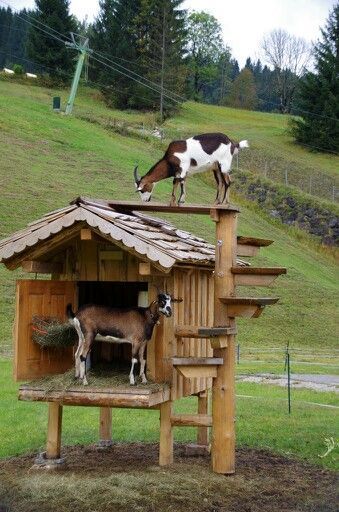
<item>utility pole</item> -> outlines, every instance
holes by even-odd
[[[160,94],[160,119],[161,125],[163,122],[163,109],[164,87],[164,76],[165,54],[165,7],[164,5],[163,12],[163,18],[162,35],[162,39],[161,60],[161,73]]]
[[[73,106],[80,78],[83,65],[87,55],[92,52],[89,48],[89,39],[79,36],[80,42],[76,42],[75,38],[73,33],[71,33],[73,43],[66,42],[65,45],[70,48],[75,49],[79,52],[78,60],[75,72],[73,79],[70,93],[68,101],[66,107],[65,112],[66,116],[72,113]]]

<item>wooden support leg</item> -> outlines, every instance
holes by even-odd
[[[99,434],[99,444],[102,446],[110,446],[112,443],[112,411],[110,407],[100,407],[100,411]]]
[[[171,424],[172,406],[172,401],[168,401],[160,405],[160,435],[159,458],[159,466],[165,466],[173,463],[173,429]]]
[[[234,377],[234,371],[235,345],[233,336],[229,336],[227,348],[217,349],[214,350],[214,357],[224,357],[224,364],[217,367],[217,377],[213,379],[212,394],[212,416],[213,420],[212,439],[212,451],[211,458],[213,471],[217,473],[227,474],[231,474],[235,472],[235,424],[234,426],[235,412]]]
[[[62,407],[59,403],[55,402],[48,402],[48,425],[47,438],[46,459],[60,459],[61,443],[62,419]]]
[[[207,391],[204,391],[198,394],[198,414],[202,414],[207,415],[208,413],[208,395]],[[200,445],[208,445],[208,427],[198,427],[197,432],[197,444]]]

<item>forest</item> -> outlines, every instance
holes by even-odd
[[[221,25],[215,17],[205,12],[188,11],[182,8],[183,0],[100,0],[98,15],[92,23],[77,20],[69,11],[69,0],[36,0],[36,9],[29,11],[25,9],[15,12],[9,7],[0,7],[0,67],[15,68],[17,73],[32,72],[49,77],[52,84],[67,84],[72,80],[77,52],[65,45],[72,32],[78,46],[87,38],[90,50],[85,67],[84,80],[102,91],[107,105],[115,108],[160,111],[160,123],[185,101],[189,100],[244,109],[298,115],[304,119],[291,122],[296,141],[318,136],[319,129],[323,131],[323,146],[330,151],[338,151],[338,73],[339,3],[335,6],[322,33],[322,40],[312,46],[304,40],[278,28],[263,36],[261,44],[261,59],[254,61],[249,57],[241,70],[229,46],[225,44]],[[323,127],[324,122],[320,118],[325,110],[332,121],[330,128]],[[307,112],[311,117],[307,122]]]

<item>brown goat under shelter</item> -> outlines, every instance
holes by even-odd
[[[62,407],[68,405],[96,406],[100,408],[100,440],[108,444],[111,440],[111,408],[118,407],[160,409],[160,438],[159,465],[169,465],[173,459],[173,426],[196,426],[198,430],[197,444],[204,447],[211,446],[212,471],[229,474],[235,471],[235,453],[234,412],[235,406],[234,377],[236,317],[258,317],[266,306],[277,302],[277,298],[237,297],[236,292],[240,286],[268,286],[281,274],[287,271],[283,268],[254,268],[241,258],[255,256],[261,247],[270,245],[273,241],[237,236],[237,207],[230,205],[189,205],[173,207],[157,203],[135,203],[119,201],[105,201],[79,197],[66,207],[47,214],[41,219],[31,223],[25,228],[0,242],[0,260],[10,271],[20,267],[27,272],[49,275],[49,279],[17,280],[14,333],[15,354],[14,375],[16,380],[33,381],[19,387],[19,400],[48,401],[49,410],[46,454],[43,459],[46,464],[60,458],[62,418]],[[98,387],[90,384],[84,387],[75,383],[62,390],[51,387],[47,390],[33,384],[35,380],[51,375],[60,374],[74,367],[74,347],[42,348],[32,339],[34,317],[51,318],[66,322],[66,305],[70,303],[76,308],[87,303],[103,304],[114,307],[146,306],[157,297],[158,290],[164,290],[183,301],[174,304],[172,318],[162,318],[147,346],[147,375],[152,384],[122,385]],[[153,211],[210,215],[216,224],[216,246],[212,245],[162,219],[147,215]],[[128,344],[110,344],[102,337],[94,343],[92,365],[103,363],[109,365],[119,359],[128,359]],[[173,401],[189,395],[198,395],[198,414],[173,414]],[[211,388],[212,414],[208,414],[208,400]],[[207,435],[211,426],[211,440]]]

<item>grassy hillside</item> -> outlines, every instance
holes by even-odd
[[[162,154],[160,141],[149,141],[133,136],[122,135],[104,127],[115,119],[123,119],[132,124],[152,122],[148,114],[108,111],[95,91],[85,89],[80,94],[74,116],[69,117],[51,112],[52,96],[60,92],[0,81],[0,141],[2,150],[0,158],[2,198],[0,205],[0,238],[16,230],[51,210],[66,205],[74,196],[81,195],[103,198],[135,199],[132,170],[136,161],[144,171]],[[333,304],[337,291],[335,281],[336,268],[331,258],[317,249],[307,236],[283,226],[267,217],[250,203],[241,202],[240,235],[270,237],[277,242],[263,252],[257,263],[288,267],[288,275],[279,279],[275,289],[250,290],[252,294],[278,295],[282,298],[279,304],[267,310],[261,318],[248,322],[239,322],[239,342],[244,345],[284,346],[288,340],[292,347],[305,346],[316,348],[330,348],[335,346],[338,333]],[[323,167],[326,175],[333,178],[335,171],[334,156],[314,155],[293,146],[284,133],[284,118],[279,116],[188,104],[178,116],[166,122],[168,134],[180,132],[187,134],[209,130],[221,130],[237,138],[255,139],[259,132],[258,141],[267,151],[283,153],[287,147],[300,164],[306,160],[311,169]],[[0,344],[10,344],[15,274],[1,267],[0,272],[2,287],[0,298]],[[171,220],[213,242],[214,236],[214,224],[208,218],[180,215]],[[188,182],[188,202],[212,202],[216,192],[198,177]],[[156,190],[156,199],[168,200],[172,183],[168,181],[160,183]],[[60,93],[64,101],[67,90]]]

